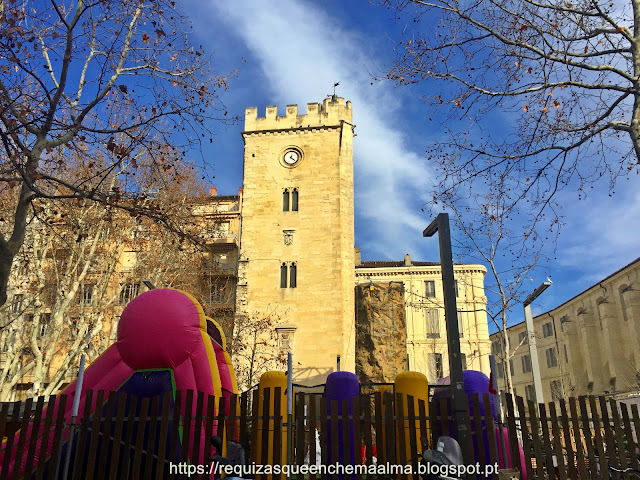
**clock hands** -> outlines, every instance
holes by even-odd
[[[297,151],[293,149],[292,149],[285,152],[282,158],[285,163],[289,165],[293,165],[297,163],[301,158],[301,154]]]

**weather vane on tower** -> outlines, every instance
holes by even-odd
[[[332,101],[336,101],[337,100],[336,91],[336,87],[341,83],[337,82],[333,85],[333,95],[326,95],[332,97]]]

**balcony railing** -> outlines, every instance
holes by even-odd
[[[204,237],[206,241],[209,246],[234,246],[238,247],[239,243],[237,234],[233,233],[214,232],[210,232]]]
[[[234,275],[237,271],[237,264],[233,263],[226,263],[222,262],[218,263],[213,263],[205,262],[202,266],[202,270],[206,273],[212,275],[223,274],[230,275]]]

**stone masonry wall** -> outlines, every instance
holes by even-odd
[[[369,382],[382,383],[393,382],[397,373],[407,369],[407,355],[406,340],[407,336],[405,312],[404,289],[403,285],[384,283],[373,283],[356,286],[355,292],[356,302],[356,371],[361,383]]]

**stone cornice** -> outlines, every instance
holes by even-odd
[[[407,267],[401,267],[383,268],[359,268],[355,269],[355,277],[375,277],[377,276],[390,277],[412,275],[427,276],[434,275],[441,276],[442,273],[440,268],[426,267],[415,267],[408,269],[403,269]],[[471,274],[480,274],[485,275],[487,270],[480,266],[471,266],[467,267],[464,266],[460,267],[454,267],[454,273]]]
[[[342,128],[342,125],[325,125],[321,126],[297,127],[290,128],[280,129],[253,130],[245,131],[241,132],[243,137],[247,136],[261,136],[276,135],[285,133],[292,134],[303,134]]]

